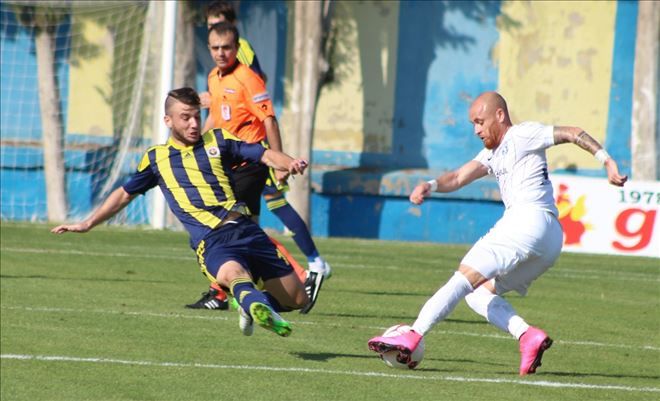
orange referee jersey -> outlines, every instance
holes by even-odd
[[[246,65],[237,62],[234,69],[220,77],[218,67],[214,68],[208,75],[208,86],[211,97],[211,106],[209,112],[215,128],[222,128],[230,132],[244,141],[251,143],[259,142],[266,139],[266,133],[263,121],[268,117],[275,116],[270,96],[261,77]]]

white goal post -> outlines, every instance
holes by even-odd
[[[163,38],[161,52],[161,58],[160,83],[159,87],[160,95],[160,100],[159,105],[164,105],[167,94],[172,86],[174,73],[174,62],[175,46],[177,1],[168,1],[164,3],[163,30]],[[165,199],[161,192],[152,195],[152,212],[151,227],[161,229],[165,227],[166,215],[166,204]],[[168,128],[160,117],[154,143],[165,143],[169,135]]]

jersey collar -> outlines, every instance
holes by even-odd
[[[191,146],[181,145],[179,144],[174,141],[171,136],[168,138],[167,145],[172,147],[178,150],[184,150],[191,149],[197,144],[189,145]],[[200,141],[202,140],[200,137]]]
[[[217,76],[220,78],[221,78],[230,74],[237,68],[240,63],[238,59],[237,58],[235,62],[224,74],[218,66]]]

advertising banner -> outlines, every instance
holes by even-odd
[[[660,205],[660,181],[629,181],[622,187],[616,187],[609,184],[606,178],[589,178],[564,175],[551,175],[554,188],[554,193],[564,234],[564,251],[624,255],[646,256],[660,258],[660,232],[658,212]]]

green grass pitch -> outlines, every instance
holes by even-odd
[[[406,371],[387,368],[367,347],[366,341],[396,323],[412,323],[424,302],[452,273],[468,247],[350,239],[317,239],[317,245],[333,267],[334,276],[325,283],[317,304],[309,315],[286,314],[295,330],[285,339],[257,327],[252,338],[240,335],[237,312],[186,310],[183,305],[196,299],[208,284],[200,274],[185,233],[124,228],[99,227],[89,234],[51,235],[47,225],[1,223],[1,387],[1,400],[402,400],[660,400],[660,263],[657,259],[563,254],[556,265],[533,285],[527,297],[506,296],[528,323],[543,327],[555,340],[537,374],[521,378],[517,374],[519,359],[516,341],[483,321],[463,303],[427,335],[425,359],[417,370]],[[291,238],[278,237],[300,261],[304,261]]]

